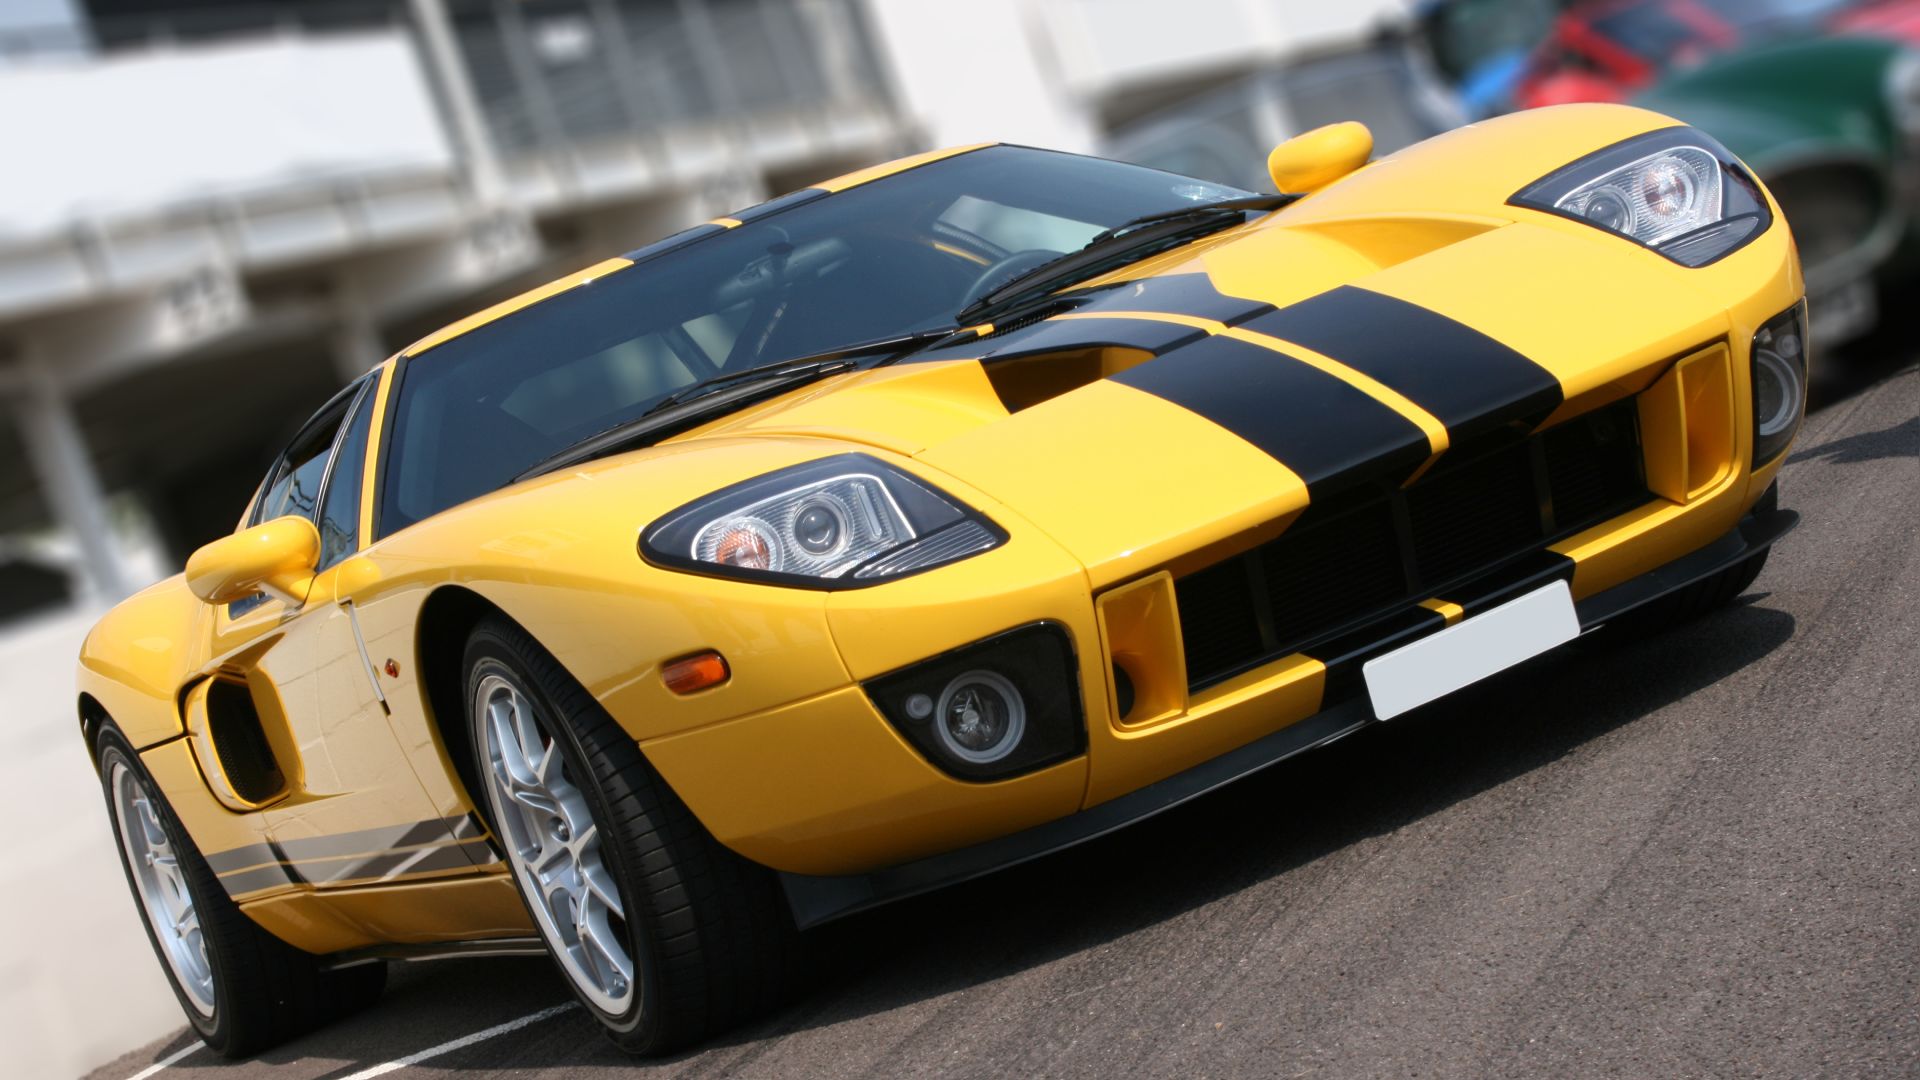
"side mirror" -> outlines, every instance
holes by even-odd
[[[1272,150],[1267,161],[1275,192],[1303,194],[1317,190],[1351,173],[1367,163],[1373,150],[1373,136],[1365,125],[1354,120],[1324,126],[1296,136],[1281,143]]]
[[[320,537],[313,523],[302,517],[287,515],[202,546],[188,560],[184,577],[191,592],[207,603],[217,605],[241,600],[263,589],[295,603],[303,602],[314,577],[320,553]]]

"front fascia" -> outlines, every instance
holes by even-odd
[[[1089,590],[1083,566],[1027,521],[974,488],[912,461],[894,461],[997,522],[1011,535],[1000,548],[934,570],[878,586],[820,594],[847,680],[840,688],[783,706],[642,742],[649,759],[716,837],[745,856],[777,869],[810,874],[846,873],[969,844],[1069,814],[1082,805],[1089,761],[1084,755],[1008,780],[981,784],[956,779],[935,768],[891,727],[856,683],[1042,619],[1059,624],[1073,641],[1082,701],[1091,715],[1108,711]],[[754,593],[802,592],[752,584]]]
[[[1479,231],[1444,249],[1371,274],[1362,287],[1441,313],[1533,358],[1560,383],[1564,401],[1541,426],[1647,390],[1684,360],[1719,366],[1732,404],[1727,469],[1677,500],[1661,499],[1554,544],[1543,559],[1559,559],[1576,597],[1584,599],[1683,557],[1725,535],[1774,479],[1779,462],[1750,472],[1749,345],[1758,325],[1794,304],[1803,288],[1785,228],[1778,225],[1713,267],[1682,268],[1576,222],[1519,209],[1513,226]],[[941,469],[940,485],[986,508],[1016,535],[1007,550],[885,588],[833,595],[827,608],[835,637],[853,677],[866,678],[1033,619],[1055,618],[1072,628],[1080,663],[1090,738],[1084,807],[1095,806],[1301,721],[1330,704],[1328,672],[1320,660],[1284,657],[1199,692],[1147,725],[1123,726],[1113,717],[1106,645],[1091,611],[1096,595],[1182,563],[1177,537],[1089,564],[1103,521],[1118,521],[1156,490],[1189,501],[1208,498],[1206,485],[1137,484],[1108,490],[1096,475],[1071,509],[1036,504],[999,480],[1042,472],[1047,462],[995,444],[1047,419],[1044,403],[1002,423],[934,446],[916,462]],[[772,786],[782,798],[755,799],[759,815],[722,809],[729,844],[784,871],[863,864],[867,870],[957,846],[950,824],[969,804],[979,827],[966,835],[997,835],[1015,821],[1064,805],[1040,798],[1005,802],[985,788],[966,804],[963,784],[937,797],[930,781],[918,796],[891,790],[874,807],[859,806],[858,789],[834,791],[829,813],[808,810],[818,775],[842,776],[834,770],[794,777],[783,754],[763,767],[715,774],[703,803],[720,806],[729,791]],[[1225,543],[1249,546],[1266,537],[1256,519],[1277,532],[1301,501],[1283,466],[1262,487],[1266,510],[1242,499],[1217,522],[1190,516],[1166,523],[1170,533],[1233,535]],[[896,770],[931,772],[861,699],[850,696],[807,705],[886,744]],[[1061,558],[1055,584],[1022,560],[1044,546],[1024,543],[1031,523],[1057,521],[1058,527],[1037,528],[1078,558]],[[1260,298],[1263,289],[1242,260],[1205,260],[1221,293]],[[768,714],[732,724],[725,737],[739,747],[757,745],[756,726],[784,737],[797,714]],[[738,761],[717,732],[700,731],[658,749],[678,755],[712,739],[711,761]],[[1061,466],[1090,472],[1135,458],[1118,437],[1109,453],[1093,452]],[[1017,519],[954,478],[974,479],[1031,516]],[[1435,597],[1432,629],[1460,616],[1461,604]],[[1075,564],[1090,566],[1087,584],[1072,583]],[[1178,471],[1196,462],[1177,458],[1155,464]],[[819,734],[832,725],[808,718],[804,728]],[[1138,418],[1172,422],[1163,409]],[[1233,461],[1254,461],[1238,446]],[[781,819],[787,808],[802,825]]]

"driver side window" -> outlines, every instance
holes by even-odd
[[[320,499],[346,412],[361,396],[370,382],[363,378],[338,394],[307,422],[277,460],[246,523],[249,527],[284,516],[297,515],[320,524]],[[227,605],[229,618],[239,618],[265,601],[263,593]]]

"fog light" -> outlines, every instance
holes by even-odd
[[[1755,335],[1751,349],[1751,386],[1753,426],[1753,463],[1756,467],[1770,462],[1784,452],[1798,430],[1804,414],[1806,400],[1807,362],[1805,301],[1765,323]]]
[[[942,692],[937,708],[936,734],[948,751],[963,760],[977,764],[987,764],[1004,758],[1018,745],[1025,729],[1025,705],[1017,689],[1005,678],[991,671],[975,670],[963,674],[950,681]]]
[[[886,721],[931,764],[951,777],[974,782],[996,781],[1031,772],[1084,752],[1086,740],[1079,690],[1080,675],[1070,638],[1058,623],[1039,622],[1004,632],[863,682],[863,688]]]

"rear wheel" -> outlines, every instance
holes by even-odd
[[[110,722],[96,735],[95,752],[110,819],[130,888],[153,947],[190,1023],[208,1047],[228,1057],[241,1057],[263,1050],[352,1012],[378,997],[385,982],[384,964],[372,964],[336,971],[324,970],[319,959],[278,940],[247,917],[226,893],[126,740]]]
[[[620,1047],[635,1053],[658,1053],[701,1039],[774,1006],[789,986],[797,938],[772,874],[715,842],[642,756],[635,742],[528,634],[502,619],[476,627],[466,648],[466,700],[476,767],[491,823],[536,927],[570,987]]]

